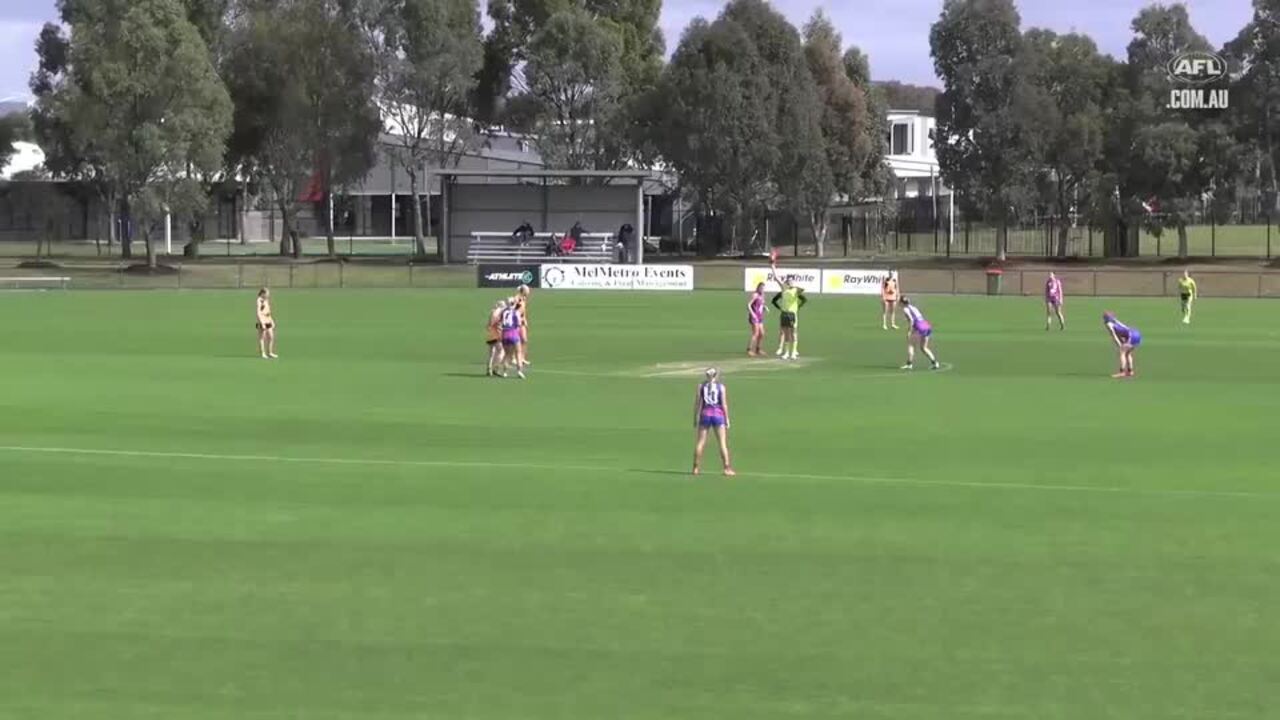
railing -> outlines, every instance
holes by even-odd
[[[128,289],[214,289],[251,290],[261,287],[288,289],[341,289],[476,288],[478,275],[474,266],[318,262],[314,263],[195,263],[183,265],[166,274],[148,275],[125,271],[123,266],[65,267],[49,270],[4,269],[0,288]],[[1063,281],[1068,297],[1155,297],[1175,295],[1180,269],[1146,268],[1104,268],[1094,269],[1052,268]],[[1202,297],[1280,298],[1280,270],[1250,269],[1198,269],[1194,271]],[[986,272],[980,268],[904,268],[899,269],[903,291],[908,293],[985,295],[988,291]],[[739,263],[709,263],[695,266],[695,287],[700,290],[725,290],[741,292],[743,285],[743,265]],[[1006,269],[1002,277],[1002,296],[1039,297],[1050,265],[1039,268]],[[853,296],[830,296],[831,302],[857,302]]]
[[[550,244],[560,242],[564,235],[551,233],[533,233],[526,242],[517,242],[511,233],[493,232],[473,232],[467,254],[468,262],[472,264],[485,263],[518,263],[541,262],[553,256],[547,249]],[[585,263],[605,263],[614,261],[616,242],[613,235],[605,233],[583,233],[574,252],[563,256],[555,256],[558,261]]]

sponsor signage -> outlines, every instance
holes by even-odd
[[[477,271],[478,286],[482,288],[515,288],[525,284],[531,287],[538,287],[540,283],[539,265],[498,265],[480,264]]]
[[[890,270],[857,270],[838,269],[834,270],[824,270],[822,274],[822,292],[834,294],[877,295],[881,292],[884,281],[890,274]]]
[[[744,290],[754,292],[758,283],[765,283],[768,289],[777,290],[777,281],[791,280],[793,284],[807,292],[817,293],[822,292],[822,271],[815,269],[801,269],[786,267],[776,269],[776,279],[773,269],[768,267],[749,267],[744,269]]]
[[[543,264],[540,270],[541,287],[545,289],[630,290],[687,291],[694,290],[694,271],[691,265],[630,265],[608,264],[589,265],[585,264]]]

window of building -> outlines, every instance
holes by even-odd
[[[908,155],[912,153],[911,140],[911,127],[909,123],[896,123],[892,126],[891,145],[891,154],[896,155]]]

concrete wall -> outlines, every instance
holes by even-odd
[[[603,186],[569,186],[458,184],[451,188],[448,200],[449,210],[450,262],[465,262],[472,232],[496,232],[509,233],[524,222],[528,222],[539,232],[567,232],[575,222],[580,222],[587,233],[614,233],[625,223],[635,224],[637,213],[637,188],[633,185]]]

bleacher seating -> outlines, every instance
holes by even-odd
[[[529,242],[521,244],[512,239],[512,232],[476,232],[472,234],[467,256],[469,264],[514,264],[558,262],[597,264],[615,262],[617,257],[615,249],[616,240],[613,235],[605,233],[583,233],[574,253],[562,256],[548,255],[545,248],[554,237],[557,241],[564,236],[560,233],[535,233]]]

